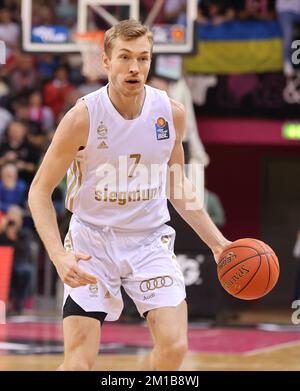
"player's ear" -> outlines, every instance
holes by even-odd
[[[109,59],[108,55],[104,52],[103,51],[102,60],[103,67],[105,70],[109,70],[110,59]]]

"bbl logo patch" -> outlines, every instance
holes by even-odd
[[[155,125],[156,130],[156,134],[157,140],[169,139],[169,128],[168,123],[163,117],[159,117]]]

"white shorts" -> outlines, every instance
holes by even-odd
[[[109,227],[99,228],[92,227],[81,221],[73,214],[70,224],[69,231],[65,239],[65,249],[72,251],[92,256],[90,261],[79,261],[80,268],[96,276],[98,284],[72,288],[65,284],[64,295],[64,303],[69,295],[85,312],[103,312],[107,313],[105,320],[114,321],[118,319],[124,306],[120,289],[122,285],[126,292],[133,300],[141,316],[146,312],[152,309],[164,307],[173,307],[179,305],[186,297],[184,278],[173,251],[175,236],[175,229],[165,224],[155,230],[148,230],[134,233],[115,230]]]

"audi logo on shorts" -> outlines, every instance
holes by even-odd
[[[151,291],[165,287],[171,287],[169,286],[173,285],[173,281],[172,277],[168,276],[158,276],[160,277],[151,278],[153,279],[143,280],[140,284],[140,288],[141,292],[145,293],[146,292]]]

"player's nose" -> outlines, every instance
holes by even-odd
[[[130,70],[131,75],[133,72],[133,74],[137,74],[139,71],[138,62],[135,60],[131,62],[129,72]]]

